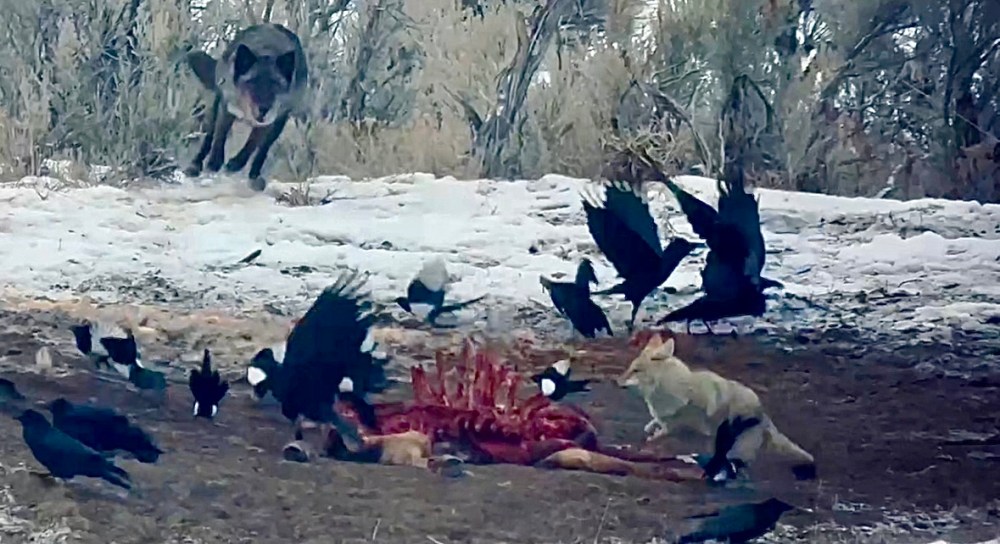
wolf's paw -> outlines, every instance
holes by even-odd
[[[224,167],[227,172],[234,173],[238,172],[243,169],[246,163],[245,159],[240,161],[238,157],[236,157],[226,162]]]
[[[196,177],[200,175],[202,170],[201,166],[197,164],[191,164],[182,170],[184,174],[189,177]]]
[[[249,179],[249,185],[252,190],[259,192],[263,192],[266,187],[267,183],[266,179],[261,176],[257,176]]]

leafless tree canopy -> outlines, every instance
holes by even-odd
[[[116,180],[169,174],[190,155],[207,97],[182,62],[191,47],[215,52],[241,26],[266,20],[283,23],[299,33],[309,54],[313,78],[307,114],[290,124],[272,156],[275,177],[298,180],[320,173],[361,177],[415,171],[462,177],[536,177],[549,172],[595,177],[616,153],[640,146],[672,175],[697,169],[721,176],[730,156],[742,156],[747,174],[758,185],[842,194],[910,198],[927,196],[1000,201],[1000,4],[995,0],[657,0],[228,0],[1,0],[4,30],[0,45],[0,167],[7,180],[38,171],[44,159],[68,159],[79,165],[106,165]],[[723,135],[738,131],[753,149],[736,149]]]

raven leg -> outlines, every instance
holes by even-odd
[[[706,326],[706,328],[711,335],[715,335],[714,331],[713,330],[708,323],[708,321],[706,320],[702,320],[704,325]]]
[[[634,325],[637,315],[639,308],[639,304],[633,303],[632,304],[631,317],[628,326],[628,330],[631,335],[634,329]]]

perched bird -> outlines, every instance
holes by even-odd
[[[761,276],[765,255],[764,243],[761,233],[757,199],[745,191],[743,175],[739,173],[733,181],[719,182],[719,202],[717,211],[669,180],[665,182],[680,204],[694,231],[705,240],[710,250],[701,274],[704,295],[687,306],[674,311],[659,320],[657,324],[678,321],[687,321],[689,329],[691,320],[701,320],[708,328],[708,322],[729,317],[762,315],[766,309],[764,289],[783,286],[778,282]]]
[[[658,232],[641,189],[623,182],[613,182],[608,184],[589,184],[582,193],[588,228],[597,246],[615,268],[622,281],[609,289],[593,293],[597,295],[621,294],[630,302],[632,309],[628,329],[633,330],[635,319],[642,303],[651,293],[665,282],[685,257],[694,249],[703,245],[675,236],[664,249],[661,245]],[[596,189],[600,187],[605,189],[603,198]]]
[[[677,544],[697,543],[712,540],[734,543],[744,543],[764,535],[772,530],[784,512],[797,508],[776,498],[772,498],[760,503],[744,504],[725,507],[718,512],[693,516],[687,519],[703,519],[697,531],[685,535],[677,540]]]
[[[101,478],[114,485],[127,489],[131,488],[130,478],[126,471],[114,465],[112,460],[51,425],[42,413],[30,409],[24,411],[15,418],[22,424],[22,435],[32,454],[49,472],[52,476],[66,480],[79,476]]]
[[[7,379],[0,378],[0,402],[8,401],[12,400],[17,401],[25,400],[25,396],[18,391],[14,383]]]
[[[576,380],[570,380],[571,368],[568,358],[554,363],[541,372],[531,376],[531,380],[537,384],[542,394],[552,400],[557,401],[572,393],[590,391],[589,384],[592,380],[588,379]]]
[[[446,305],[444,303],[448,277],[445,262],[440,256],[426,262],[413,280],[408,284],[406,297],[398,297],[394,300],[402,309],[412,314],[416,314],[419,307],[426,307],[426,319],[432,326],[437,326],[437,320],[442,314],[455,312],[484,299],[485,295],[463,302]]]
[[[712,482],[723,482],[737,477],[740,469],[746,467],[746,463],[739,459],[729,459],[728,454],[741,434],[752,427],[761,423],[761,419],[756,417],[748,417],[736,416],[730,420],[724,420],[717,429],[713,454],[702,467],[705,473],[705,478]]]
[[[203,361],[200,369],[191,369],[189,376],[189,387],[194,398],[193,411],[193,416],[211,419],[217,414],[220,401],[224,398],[229,389],[229,381],[222,380],[218,370],[212,370],[210,350],[205,349],[203,355]]]
[[[540,279],[541,284],[548,292],[552,301],[559,313],[568,318],[574,330],[587,338],[595,338],[598,331],[606,331],[608,335],[613,335],[607,316],[599,306],[591,300],[589,283],[598,284],[592,263],[584,257],[578,267],[574,282],[565,282],[555,281],[543,276]]]
[[[108,322],[100,321],[93,323],[88,321],[71,327],[78,350],[92,360],[98,370],[102,367],[113,369],[125,378],[129,378],[131,366],[143,366],[137,343],[134,336],[130,330]]]
[[[303,417],[326,426],[332,424],[352,451],[361,450],[362,441],[357,429],[344,420],[334,409],[334,403],[343,389],[349,389],[351,402],[355,404],[364,425],[377,428],[373,410],[363,398],[368,388],[378,384],[380,372],[384,376],[384,363],[372,355],[376,344],[370,337],[370,328],[374,319],[371,302],[359,293],[367,278],[353,271],[342,275],[321,293],[312,306],[296,324],[286,342],[283,360],[279,363],[273,349],[266,348],[257,354],[247,371],[247,378],[251,385],[264,391],[270,391],[281,403],[283,415],[295,423],[297,440],[301,439],[300,424]]]
[[[136,425],[132,424],[126,416],[119,414],[110,408],[74,404],[64,398],[57,398],[46,405],[53,416],[53,425],[61,431],[102,454],[112,454],[118,450],[130,452],[138,461],[145,463],[155,463],[163,452],[154,442],[148,433]]]

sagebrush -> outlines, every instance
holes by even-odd
[[[983,0],[951,2],[877,0],[860,4],[843,0],[545,0],[339,0],[208,2],[179,0],[0,0],[7,28],[0,47],[0,162],[5,180],[38,173],[47,158],[108,167],[98,181],[110,183],[170,176],[193,155],[207,97],[182,60],[193,47],[215,55],[239,27],[269,19],[297,31],[308,53],[312,77],[307,114],[288,124],[266,167],[277,180],[302,181],[323,173],[361,178],[416,171],[460,177],[534,178],[550,172],[593,178],[623,141],[646,141],[668,174],[701,171],[717,175],[724,156],[719,127],[728,90],[743,75],[761,89],[773,112],[753,178],[760,185],[843,194],[911,198],[925,195],[1000,201],[1000,104],[1000,23]],[[231,145],[240,145],[244,132],[236,132]]]

